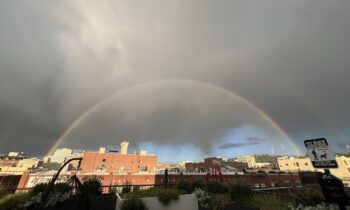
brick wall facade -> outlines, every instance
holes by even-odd
[[[81,163],[81,173],[107,172],[106,173],[112,172],[121,173],[133,173],[131,174],[142,172],[147,172],[149,173],[155,171],[157,166],[157,157],[152,155],[144,155],[128,154],[108,153],[84,152],[83,159]]]

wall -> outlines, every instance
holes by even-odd
[[[83,159],[81,165],[81,169],[82,173],[91,173],[97,171],[105,172],[132,173],[139,173],[139,167],[147,167],[147,172],[151,172],[156,170],[157,162],[157,157],[153,155],[141,156],[143,155],[129,154],[126,155],[114,153],[104,153],[88,152],[84,152]]]
[[[312,165],[311,160],[308,158],[286,158],[284,159],[278,159],[278,164],[281,171],[289,171],[293,172],[300,171],[313,171],[324,172],[324,170],[322,169],[315,169]],[[338,168],[332,169],[330,169],[330,172],[337,177],[342,180],[344,184],[348,187],[350,187],[350,158],[348,157],[342,156],[338,156],[337,155],[336,160],[338,164]]]

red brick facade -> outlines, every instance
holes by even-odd
[[[112,172],[119,173],[131,173],[133,174],[141,172],[149,172],[147,173],[154,172],[157,168],[157,157],[153,155],[142,155],[130,154],[108,153],[86,152],[85,151],[81,165],[81,173],[107,172],[106,173]]]

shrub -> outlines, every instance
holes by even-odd
[[[205,183],[201,180],[194,180],[191,185],[192,189],[192,193],[195,189],[201,188],[199,189],[203,189],[205,185]]]
[[[251,189],[248,185],[236,184],[234,185],[230,185],[229,188],[229,192],[232,200],[237,203],[241,203],[245,201],[245,200],[250,198],[253,194],[253,193]]]
[[[181,180],[176,184],[175,188],[180,189],[178,190],[182,190],[188,193],[191,193],[193,190],[192,186],[190,182],[185,180]]]
[[[206,184],[206,188],[207,192],[214,194],[224,194],[228,192],[228,188],[222,184],[218,182],[209,182]]]
[[[70,186],[66,183],[56,183],[53,187],[53,192],[63,193],[67,193],[71,191],[71,190]]]
[[[205,191],[200,188],[196,188],[194,192],[195,196],[196,195],[199,205],[205,208],[210,208],[210,200],[211,196]]]
[[[179,195],[184,194],[186,194],[186,192],[178,189],[162,188],[148,188],[150,189],[131,192],[125,195],[126,199],[135,198],[156,197],[158,197],[158,200],[165,205],[166,205],[172,200],[177,200]]]
[[[38,194],[43,192],[47,187],[48,184],[46,183],[40,183],[36,185],[28,192],[33,196],[34,196]]]
[[[297,204],[301,204],[304,206],[316,206],[321,203],[324,202],[324,199],[318,194],[310,192],[304,192],[300,191],[296,193],[294,193],[295,200],[294,198],[294,204],[299,205]]]
[[[267,198],[261,196],[255,195],[254,195],[245,200],[245,201],[244,205],[252,208],[264,210],[287,210],[289,209],[286,203],[282,202],[281,200],[274,196],[271,196]]]
[[[227,194],[216,194],[212,196],[210,200],[210,205],[212,209],[213,210],[222,210],[229,204],[231,200],[230,201],[230,196]]]
[[[102,195],[102,182],[101,184],[102,179],[101,177],[94,175],[92,176],[88,176],[83,179],[82,188],[83,193],[86,195],[98,196]]]
[[[144,203],[141,199],[131,198],[132,199],[127,199],[123,201],[120,207],[120,210],[148,210],[148,209]]]
[[[1,199],[11,193],[8,192],[8,190],[1,188],[0,189],[0,199]]]
[[[126,194],[130,192],[131,190],[131,185],[129,181],[126,181],[125,186],[122,187],[122,194]]]
[[[108,195],[112,195],[115,196],[117,192],[117,188],[116,187],[112,187],[111,184],[108,189]]]
[[[25,210],[24,203],[30,199],[31,195],[28,193],[18,193],[16,194],[12,194],[8,195],[2,199],[0,201],[0,209],[3,210]]]

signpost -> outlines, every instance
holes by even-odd
[[[305,140],[304,143],[307,150],[308,155],[315,169],[316,168],[321,168],[325,169],[325,172],[319,180],[324,196],[327,202],[332,203],[338,204],[341,210],[346,209],[346,207],[349,203],[349,199],[346,194],[344,190],[344,186],[341,180],[331,174],[329,169],[334,168],[339,168],[335,158],[334,152],[330,148],[329,144],[325,138],[319,138],[317,139],[313,139]]]
[[[325,138],[318,138],[320,139],[315,139],[305,140],[304,143],[307,149],[308,155],[311,160],[312,163],[314,168],[321,168],[325,169],[334,168],[338,168],[338,165],[335,159],[335,157],[334,153],[330,148],[329,144]]]

